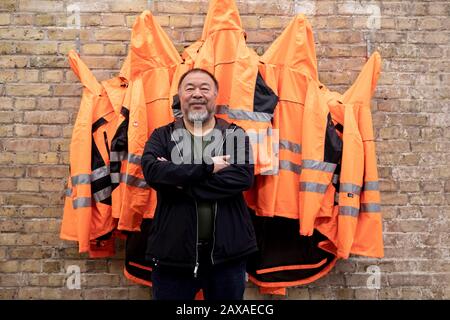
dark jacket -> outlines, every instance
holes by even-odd
[[[208,200],[214,202],[214,223],[211,259],[212,265],[247,255],[257,250],[255,232],[242,192],[250,188],[253,182],[254,171],[251,148],[248,137],[242,128],[216,117],[215,129],[219,129],[221,134],[220,148],[210,155],[231,154],[230,166],[213,174],[213,164],[204,161],[200,164],[193,164],[187,161],[177,164],[190,148],[183,148],[177,135],[184,126],[182,118],[155,130],[146,144],[142,158],[143,173],[147,184],[157,190],[157,205],[154,218],[154,224],[149,237],[146,258],[153,260],[156,264],[189,267],[194,268],[194,274],[198,263],[197,199]],[[246,142],[229,145],[232,139],[239,140]],[[169,161],[159,161],[156,157],[163,157]]]

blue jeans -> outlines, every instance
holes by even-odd
[[[229,261],[215,265],[211,265],[210,254],[211,247],[208,245],[204,247],[199,247],[199,267],[197,277],[195,278],[192,269],[164,266],[158,266],[152,270],[152,291],[154,300],[193,300],[197,292],[202,288],[205,300],[243,300],[245,288],[246,260],[245,258]]]

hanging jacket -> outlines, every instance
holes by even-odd
[[[144,181],[140,162],[145,143],[154,129],[172,121],[173,117],[169,102],[169,92],[173,75],[181,59],[172,43],[149,11],[144,11],[136,20],[132,30],[130,60],[130,66],[131,72],[129,86],[129,101],[127,137],[127,151],[122,153],[122,165],[123,171],[120,175],[120,214],[118,230],[139,231],[142,219],[152,217],[156,206],[156,194]]]
[[[273,143],[271,133],[273,112],[278,99],[271,89],[258,72],[258,62],[259,58],[255,51],[247,47],[237,6],[233,0],[212,0],[209,5],[208,12],[206,17],[201,39],[186,49],[183,56],[188,57],[188,61],[183,66],[183,71],[187,71],[192,67],[206,69],[215,76],[219,84],[219,89],[216,101],[217,105],[216,113],[218,117],[241,126],[247,133],[251,140],[256,174],[272,170],[274,157],[272,147]],[[180,114],[179,102],[174,104],[175,114]],[[194,61],[193,66],[189,61]],[[178,80],[173,82],[178,85]],[[181,77],[181,71],[177,74]]]
[[[311,27],[304,15],[297,15],[267,50],[261,58],[259,69],[265,80],[279,97],[279,101],[275,110],[273,122],[273,132],[278,133],[279,141],[279,147],[277,151],[279,162],[272,175],[263,175],[256,177],[254,188],[246,196],[247,202],[259,216],[278,216],[295,219],[299,217],[298,199],[299,177],[301,170],[302,144],[302,132],[301,128],[307,84],[310,78],[317,79],[317,62],[316,62],[314,41]]]
[[[297,15],[261,58],[260,71],[265,80],[279,97],[279,101],[275,111],[273,125],[274,131],[279,129],[279,169],[272,175],[257,175],[254,187],[246,198],[248,205],[254,209],[253,221],[255,226],[259,250],[250,260],[248,268],[249,279],[260,287],[261,293],[284,294],[286,287],[310,283],[327,274],[333,267],[336,261],[336,255],[321,248],[320,244],[328,239],[317,231],[310,237],[300,235],[299,207],[300,175],[303,166],[302,153],[304,139],[302,135],[306,129],[301,127],[305,121],[304,109],[308,83],[318,78],[313,35],[311,26],[303,15]],[[326,130],[327,126],[316,128],[314,123],[307,121],[313,134],[319,130]],[[322,146],[326,141],[319,141]]]
[[[300,203],[301,210],[300,225],[300,232],[304,234],[309,235],[315,232],[314,228],[324,233],[337,250],[330,250],[343,258],[343,252],[349,252],[357,222],[354,218],[359,210],[360,201],[359,197],[362,184],[364,169],[364,153],[362,140],[358,128],[355,113],[358,114],[357,106],[350,104],[345,104],[340,101],[328,101],[319,83],[313,81],[309,84],[304,116],[305,120],[303,127],[304,133],[304,163],[308,161],[315,164],[324,163],[322,167],[318,165],[314,168],[302,171]],[[333,150],[329,148],[333,143],[327,145],[331,131],[336,138],[335,127],[329,108],[334,105],[343,118],[341,122],[343,126],[342,141],[342,157],[334,157]],[[321,130],[324,134],[314,133],[308,123],[313,123],[316,128],[319,124],[328,130]],[[340,145],[340,139],[335,139],[334,145]],[[331,169],[324,172],[327,167]],[[326,142],[321,144],[320,140]]]
[[[111,215],[111,184],[109,162],[110,143],[115,129],[117,118],[106,90],[96,79],[75,51],[70,51],[68,55],[71,67],[84,86],[82,99],[79,112],[74,127],[70,148],[70,168],[69,187],[66,193],[66,199],[60,236],[64,239],[79,241],[79,252],[90,252],[91,257],[107,256],[113,254],[113,247],[111,241],[100,242],[111,238],[111,233],[115,228],[116,224]],[[115,78],[106,83],[112,86],[116,85],[116,90],[120,91],[120,79]]]
[[[384,255],[382,235],[382,225],[376,159],[370,105],[370,101],[373,95],[380,72],[381,60],[379,53],[374,53],[364,66],[355,82],[343,95],[329,91],[323,86],[321,90],[327,102],[333,121],[344,129],[344,146],[345,140],[346,121],[349,116],[346,109],[350,104],[353,109],[352,121],[349,125],[357,127],[361,140],[351,153],[351,161],[342,159],[342,168],[334,177],[336,187],[338,194],[334,202],[340,206],[331,213],[323,205],[318,215],[325,217],[333,215],[332,219],[321,219],[315,223],[316,228],[327,234],[332,243],[335,251],[340,258],[347,258],[350,253],[372,257],[380,257]],[[344,171],[343,165],[349,166],[349,173],[359,176],[350,181],[342,176],[350,174]],[[330,203],[335,195],[331,194],[323,200]],[[350,193],[353,198],[347,198]]]
[[[120,219],[121,203],[121,197],[123,185],[120,184],[121,178],[123,176],[126,169],[126,165],[128,150],[128,141],[129,109],[131,98],[131,86],[129,86],[130,77],[130,54],[128,54],[119,74],[123,82],[123,90],[125,91],[123,96],[122,103],[113,105],[118,118],[115,133],[111,141],[110,162],[110,173],[112,185],[112,192],[111,196],[112,200],[112,216],[116,219]],[[114,95],[114,91],[109,89],[108,93],[112,96]]]
[[[140,163],[144,145],[153,130],[172,121],[174,117],[170,106],[172,102],[170,92],[172,85],[172,80],[177,72],[181,72],[180,65],[182,61],[178,53],[167,36],[149,11],[144,11],[137,19],[133,27],[130,48],[131,79],[129,89],[129,105],[127,117],[127,127],[123,131],[122,137],[124,148],[118,193],[120,197],[120,212],[119,229],[131,231],[127,235],[126,254],[124,270],[125,276],[135,282],[151,286],[151,262],[145,260],[146,243],[150,230],[149,226],[153,223],[153,217],[157,202],[155,191],[149,187],[144,180]]]

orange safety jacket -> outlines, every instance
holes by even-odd
[[[146,142],[154,129],[169,123],[174,119],[169,103],[169,93],[173,76],[175,71],[182,60],[169,38],[149,11],[144,11],[136,20],[132,30],[130,57],[130,64],[131,76],[129,84],[129,114],[127,134],[127,152],[122,154],[122,166],[124,170],[120,176],[120,216],[118,226],[118,230],[139,231],[142,219],[153,217],[156,206],[156,192],[147,185],[143,177],[141,165],[141,157]]]
[[[253,189],[246,194],[247,203],[259,216],[278,216],[295,219],[299,217],[298,200],[299,176],[301,171],[302,137],[301,127],[303,114],[303,107],[309,78],[317,79],[317,65],[312,28],[304,15],[297,15],[273,43],[261,58],[259,70],[267,83],[279,97],[273,120],[273,132],[278,133],[279,145],[277,152],[279,160],[272,175],[263,175],[255,177],[255,184]]]
[[[255,216],[255,225],[262,224],[256,231],[266,236],[259,240],[263,245],[260,254],[252,262],[254,266],[249,278],[262,288],[262,293],[283,294],[286,286],[307,283],[327,273],[333,266],[337,258],[347,258],[350,253],[374,257],[383,257],[383,249],[378,182],[370,107],[370,101],[374,91],[379,74],[381,61],[379,54],[375,53],[366,64],[352,87],[343,95],[329,91],[317,81],[312,79],[308,84],[303,115],[302,158],[302,167],[300,181],[299,214],[300,237],[290,236],[290,240],[282,241],[289,227],[278,228],[274,227],[277,222]],[[304,275],[293,270],[306,267],[302,265],[295,266],[287,264],[288,256],[295,257],[293,242],[309,239],[309,241],[298,246],[297,254],[307,249],[313,258],[319,256],[326,258],[329,262],[313,264],[311,270],[326,266],[309,279],[303,279]],[[278,251],[283,255],[273,253]],[[266,265],[272,268],[262,268]],[[288,223],[286,218],[283,223]]]
[[[260,251],[250,259],[248,271],[250,280],[259,286],[261,293],[284,294],[286,287],[310,283],[327,274],[336,262],[336,255],[322,249],[319,244],[328,239],[317,231],[312,237],[300,236],[299,231],[299,207],[300,175],[302,171],[302,152],[303,146],[302,125],[305,120],[304,112],[306,95],[309,81],[317,80],[317,65],[312,28],[304,15],[297,15],[261,58],[260,70],[263,77],[280,98],[275,112],[273,126],[274,130],[279,130],[279,169],[272,175],[263,175],[255,177],[255,186],[246,197],[248,205],[255,210],[254,223]],[[318,131],[311,122],[314,132]],[[338,153],[335,157],[340,158]]]
[[[344,128],[343,132],[344,152],[340,172],[335,172],[333,179],[337,195],[332,192],[324,197],[323,203],[333,203],[333,196],[336,207],[322,205],[317,219],[314,223],[316,228],[328,236],[333,245],[329,247],[341,258],[347,258],[350,253],[373,257],[383,257],[382,222],[374,140],[370,104],[380,72],[381,60],[379,53],[374,53],[367,62],[353,85],[343,95],[329,91],[323,87],[320,93],[324,96],[334,122]],[[309,216],[304,219],[314,220],[314,212]],[[351,135],[346,134],[346,129],[355,132]]]
[[[131,86],[129,86],[130,74],[130,54],[128,54],[121,69],[119,76],[121,78],[124,92],[121,104],[114,104],[114,109],[118,117],[115,134],[111,142],[110,161],[110,173],[112,185],[112,217],[118,220],[120,218],[121,202],[121,187],[120,182],[126,167],[128,148],[128,136],[127,138],[129,119],[129,108],[131,97]],[[107,92],[110,96],[114,96],[114,89]]]
[[[339,257],[343,257],[342,252],[349,251],[353,235],[356,228],[356,220],[350,217],[359,211],[359,197],[363,179],[364,153],[362,140],[355,116],[358,112],[357,106],[339,101],[328,101],[326,94],[322,91],[323,87],[318,83],[313,81],[309,84],[304,117],[310,119],[303,124],[304,136],[304,155],[303,163],[324,163],[323,167],[316,165],[302,171],[301,180],[300,203],[301,210],[300,225],[300,234],[311,235],[317,229],[324,234],[336,246],[337,250],[330,250],[328,244],[322,244]],[[330,109],[332,105],[341,113],[343,126],[342,141],[342,157],[330,157],[330,146],[337,145],[338,150],[341,142],[336,133],[335,125],[332,119]],[[312,132],[314,128],[307,123],[314,123],[314,126],[321,126],[327,129],[317,132]],[[335,139],[326,145],[332,135]],[[324,170],[327,166],[331,170]],[[326,142],[321,144],[320,140]]]
[[[241,24],[240,16],[234,1],[230,0],[211,0],[203,29],[202,38],[186,49],[182,56],[187,60],[182,66],[182,71],[187,71],[193,67],[205,69],[212,73],[217,78],[219,85],[219,90],[216,102],[217,104],[216,115],[243,128],[249,136],[252,144],[254,166],[256,175],[272,169],[274,157],[272,147],[271,122],[277,101],[277,97],[258,72],[258,62],[259,58],[255,51],[247,47],[245,40],[246,36]],[[180,115],[181,111],[178,103],[173,106],[175,115]],[[177,85],[182,72],[179,71],[173,85]],[[170,92],[175,93],[175,88]]]
[[[119,78],[113,78],[100,84],[75,51],[71,50],[68,55],[70,66],[84,86],[80,108],[74,128],[70,148],[70,175],[66,194],[64,212],[60,235],[62,239],[79,241],[79,252],[89,252],[91,257],[109,256],[113,254],[114,248],[110,233],[115,229],[116,224],[111,214],[111,184],[109,160],[110,145],[116,124],[117,118],[111,100],[115,104],[120,103],[121,81]],[[115,92],[113,99],[109,98],[108,94],[110,90]]]

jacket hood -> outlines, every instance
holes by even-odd
[[[68,58],[70,66],[73,71],[83,85],[85,87],[94,94],[98,96],[102,94],[102,87],[93,74],[87,66],[81,59],[76,51],[70,50],[68,54]]]
[[[380,73],[381,67],[381,57],[379,53],[375,51],[371,56],[364,66],[357,78],[353,84],[343,95],[343,100],[348,103],[355,102],[359,102],[368,105],[374,93]]]
[[[124,61],[119,73],[119,77],[123,79],[124,81],[128,82],[130,79],[131,67],[130,62],[131,64],[131,52],[128,52],[126,59]]]
[[[167,35],[158,23],[150,11],[146,10],[137,18],[132,30],[131,41],[131,51],[130,56],[131,62],[131,76],[132,78],[139,73],[150,69],[159,68],[170,68],[182,62],[180,55]]]
[[[242,30],[242,25],[237,6],[234,0],[212,0],[210,3],[205,21],[202,35],[201,40],[205,40],[208,36],[219,30]]]
[[[310,75],[313,79],[318,80],[317,61],[313,33],[311,26],[303,14],[299,14],[293,19],[283,32],[271,45],[260,59],[263,63],[289,67],[293,69]]]

